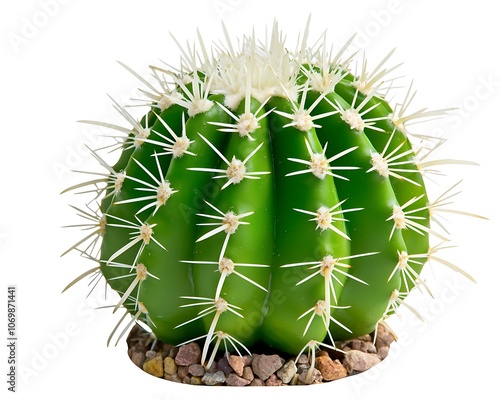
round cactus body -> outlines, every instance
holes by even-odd
[[[82,249],[91,235],[73,246],[100,263],[92,272],[101,273],[120,297],[114,310],[124,307],[133,320],[145,322],[159,340],[175,344],[198,340],[203,343],[203,362],[208,365],[221,345],[241,351],[259,341],[292,355],[319,345],[334,346],[334,341],[370,333],[395,310],[413,288],[421,284],[420,271],[435,249],[429,246],[430,235],[446,241],[447,237],[430,228],[432,206],[427,197],[419,151],[411,144],[417,141],[433,144],[436,139],[412,136],[404,124],[411,119],[433,117],[441,112],[423,112],[404,116],[412,93],[399,108],[391,109],[380,89],[387,71],[382,64],[371,74],[352,75],[349,68],[350,57],[327,53],[325,45],[288,52],[275,26],[268,43],[260,46],[254,37],[244,38],[237,50],[229,42],[227,50],[219,46],[212,59],[184,52],[182,72],[173,73],[153,66],[152,71],[162,89],[158,90],[146,81],[152,108],[139,122],[122,107],[114,106],[133,126],[124,139],[118,163],[111,167],[94,151],[95,158],[107,169],[106,177],[76,186],[98,185],[95,218],[99,227],[91,244]]]

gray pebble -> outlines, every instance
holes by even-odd
[[[223,372],[221,371],[216,371],[218,372],[210,373],[206,373],[202,378],[202,382],[207,385],[212,386],[219,384],[225,383],[226,382],[226,378]]]
[[[295,374],[296,374],[297,370],[294,360],[289,360],[277,371],[277,375],[282,382],[285,383],[289,383],[292,379]]]
[[[188,371],[192,376],[200,377],[204,375],[206,372],[204,367],[200,364],[193,364],[189,366]]]
[[[377,354],[365,353],[361,351],[357,350],[349,350],[345,355],[343,363],[349,375],[354,371],[358,372],[362,372],[367,370],[381,362],[380,358]]]
[[[225,356],[218,361],[217,366],[218,370],[222,371],[226,376],[230,373],[233,372],[233,369],[229,363],[228,358]]]

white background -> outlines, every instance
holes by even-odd
[[[428,323],[419,326],[408,312],[393,324],[401,338],[388,359],[372,372],[327,385],[304,388],[277,388],[265,397],[286,398],[321,396],[361,399],[398,398],[474,398],[479,391],[498,396],[498,286],[500,279],[498,254],[498,198],[493,191],[498,181],[500,62],[497,40],[500,30],[494,2],[488,0],[462,1],[373,0],[284,2],[256,0],[161,1],[29,0],[1,3],[0,78],[0,184],[0,296],[6,305],[8,283],[18,286],[18,377],[16,398],[102,398],[167,400],[186,398],[247,398],[264,395],[263,389],[199,388],[177,385],[142,374],[128,360],[125,343],[107,349],[105,340],[119,318],[108,310],[94,309],[114,302],[111,295],[106,301],[101,284],[88,299],[84,281],[62,295],[65,284],[94,265],[72,254],[60,259],[60,254],[80,237],[80,233],[60,226],[78,222],[67,203],[79,205],[76,197],[59,194],[64,188],[82,179],[72,169],[96,170],[96,165],[84,146],[97,147],[104,143],[100,130],[75,122],[81,119],[94,119],[122,124],[106,93],[126,105],[141,84],[115,61],[120,60],[145,76],[148,66],[162,60],[177,66],[179,53],[168,32],[172,32],[180,42],[195,40],[197,26],[207,42],[222,39],[221,18],[235,38],[250,33],[254,25],[259,36],[277,18],[283,31],[287,33],[292,49],[308,15],[312,14],[311,36],[316,39],[326,28],[333,47],[338,49],[354,33],[358,33],[355,45],[364,47],[372,67],[395,46],[392,64],[404,62],[395,75],[402,75],[401,84],[407,85],[413,79],[418,92],[413,110],[423,107],[433,109],[461,107],[449,117],[426,125],[427,133],[445,134],[448,140],[436,157],[472,160],[480,163],[480,167],[442,167],[447,176],[437,180],[445,186],[463,179],[460,196],[453,207],[487,216],[489,221],[452,216],[448,225],[455,247],[442,255],[472,274],[478,282],[473,284],[436,263],[427,275],[435,296],[413,299]],[[7,355],[2,341],[1,372],[2,382],[6,381]],[[2,307],[0,336],[6,337],[6,307]]]

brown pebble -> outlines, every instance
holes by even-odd
[[[174,359],[170,357],[167,356],[164,360],[163,362],[164,364],[164,372],[167,374],[172,375],[177,373],[177,364],[176,364]]]
[[[185,366],[178,366],[177,374],[182,381],[189,373],[189,367]]]
[[[201,359],[201,350],[199,346],[195,341],[186,345],[180,346],[177,354],[175,358],[177,365],[182,366],[188,366],[193,364],[200,363]]]
[[[384,347],[380,347],[377,352],[378,356],[383,360],[388,356],[389,350],[389,346],[382,346]]]
[[[251,382],[241,377],[234,372],[232,372],[227,376],[226,380],[226,384],[229,386],[246,386]]]
[[[375,344],[378,347],[389,346],[395,339],[394,334],[383,324],[379,324],[377,330],[377,336]]]
[[[253,360],[252,356],[247,354],[248,355],[243,356],[244,365],[245,367],[247,366],[251,366]]]
[[[272,374],[265,382],[266,386],[280,386],[282,385],[282,381],[274,374]]]
[[[377,364],[381,361],[377,354],[365,353],[361,351],[357,350],[349,350],[345,355],[343,364],[349,375],[354,371],[358,372],[362,372],[367,370]]]
[[[169,352],[168,356],[174,359],[177,355],[179,351],[179,347],[174,346],[174,347],[171,348]]]
[[[374,344],[370,341],[365,341],[357,339],[354,339],[347,344],[349,344],[351,349],[354,350],[358,350],[367,353],[375,353],[378,351],[377,350]]]
[[[171,351],[174,346],[170,344],[163,343],[161,350],[162,356],[164,358],[168,356],[169,356]]]
[[[337,360],[333,361],[329,356],[321,356],[316,359],[316,368],[320,371],[322,376],[325,381],[331,381],[346,377],[347,375],[347,371],[343,365]]]
[[[252,365],[254,374],[260,378],[265,381],[267,379],[283,365],[283,362],[279,355],[254,355]]]
[[[361,341],[357,339],[354,339],[349,342],[348,343],[348,344],[352,350],[360,350],[361,352],[361,347],[362,343]]]
[[[228,358],[228,363],[237,375],[241,377],[243,373],[244,367],[244,362],[243,357],[241,357],[237,355],[230,355]]]
[[[192,376],[199,377],[203,376],[205,373],[206,372],[204,367],[200,364],[193,364],[188,367],[188,371]]]
[[[178,383],[182,383],[182,381],[178,376],[177,374],[169,375],[170,374],[165,374],[164,377],[164,379],[174,382]]]
[[[155,357],[144,362],[143,366],[143,370],[148,373],[154,376],[159,377],[163,377],[164,373],[163,366],[163,361],[161,355],[159,355]]]
[[[363,351],[365,351],[369,353],[377,353],[377,349],[375,345],[371,342],[364,342],[365,344]]]
[[[255,378],[253,377],[255,377],[251,367],[249,366],[245,366],[243,370],[243,372],[242,377],[250,382]]]
[[[298,385],[300,383],[299,380],[299,374],[298,373],[294,374],[294,375],[289,383],[291,385]]]
[[[201,385],[202,383],[202,378],[199,376],[193,376],[192,378],[191,376],[191,381],[190,383],[194,385]]]
[[[265,386],[265,382],[259,378],[255,378],[250,384],[249,386]]]

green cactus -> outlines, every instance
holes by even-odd
[[[95,150],[93,154],[107,172],[67,190],[90,187],[95,194],[90,212],[76,208],[94,230],[72,247],[99,263],[67,286],[90,274],[102,275],[120,298],[113,310],[123,307],[132,318],[120,337],[134,321],[146,322],[157,339],[177,345],[200,339],[203,343],[202,363],[209,364],[222,344],[239,352],[260,341],[291,355],[313,350],[320,345],[335,347],[335,341],[370,333],[393,312],[415,286],[427,288],[419,273],[428,259],[436,260],[471,278],[466,272],[434,255],[440,245],[431,246],[431,240],[448,241],[448,235],[431,224],[436,212],[449,202],[453,188],[430,204],[424,180],[426,168],[440,163],[421,161],[430,153],[424,149],[440,145],[440,139],[409,134],[406,122],[446,114],[446,109],[405,114],[413,95],[410,89],[403,103],[394,109],[386,102],[382,86],[390,70],[383,67],[392,52],[369,75],[365,61],[359,77],[349,72],[350,57],[344,56],[349,43],[335,57],[326,50],[326,43],[309,49],[304,43],[296,52],[287,51],[276,25],[267,44],[261,46],[254,37],[245,37],[238,50],[229,42],[226,49],[219,46],[212,60],[204,49],[201,57],[192,50],[184,51],[182,70],[174,73],[152,66],[160,91],[143,79],[152,108],[139,122],[115,102],[114,106],[133,129],[91,121],[84,122],[107,126],[126,134],[118,162],[111,168]]]

